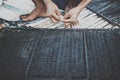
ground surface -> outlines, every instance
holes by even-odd
[[[21,80],[25,79],[30,80],[120,80],[120,63],[119,65],[120,57],[120,31],[119,29],[115,30],[59,30],[51,29],[53,30],[39,29],[33,29],[23,30],[19,29],[11,30],[7,29],[7,30],[3,29],[0,33],[0,76],[1,80]]]

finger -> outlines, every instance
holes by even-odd
[[[49,17],[53,23],[59,22],[52,17],[53,16],[49,16]]]
[[[77,26],[79,24],[75,23],[74,22],[74,26]]]
[[[68,24],[66,23],[64,23],[65,28],[68,27]]]
[[[64,24],[67,28],[70,24],[71,23],[64,23]]]
[[[64,19],[69,19],[70,17],[70,13],[69,15],[68,13],[64,15]]]
[[[75,27],[76,25],[76,23],[72,23],[72,27]]]
[[[70,24],[69,26],[65,26],[65,29],[69,29],[70,28]]]
[[[49,17],[52,22],[54,22],[55,21],[50,15]]]
[[[60,17],[60,21],[62,21],[63,20],[63,16],[61,15]]]
[[[79,21],[77,20],[76,19],[74,23],[76,24],[79,24]]]
[[[78,21],[77,20],[74,24],[74,26],[78,25]]]
[[[81,26],[78,24],[76,24],[76,26]]]
[[[70,24],[70,28],[74,27],[73,26],[73,24]]]
[[[58,20],[60,20],[60,17],[55,14],[50,15],[55,19]]]
[[[77,19],[77,23],[79,26],[79,21]]]
[[[66,23],[72,23],[76,22],[71,19],[62,19],[64,20],[60,20]]]
[[[56,14],[59,16],[61,16],[61,14],[59,10],[55,10]]]
[[[67,28],[67,29],[71,28],[71,26],[70,24]]]

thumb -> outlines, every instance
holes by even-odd
[[[64,15],[64,19],[69,19],[70,17],[70,15],[68,13]]]

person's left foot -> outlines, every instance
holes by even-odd
[[[0,31],[3,27],[3,26],[0,22]]]

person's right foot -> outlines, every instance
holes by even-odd
[[[42,17],[40,16],[45,17],[47,16],[46,9],[46,7],[44,6],[40,6],[42,7],[36,8],[30,13],[31,14],[21,16],[20,18],[24,21],[28,21],[33,20],[38,17]]]
[[[3,27],[2,23],[1,22],[0,25],[0,31]]]

